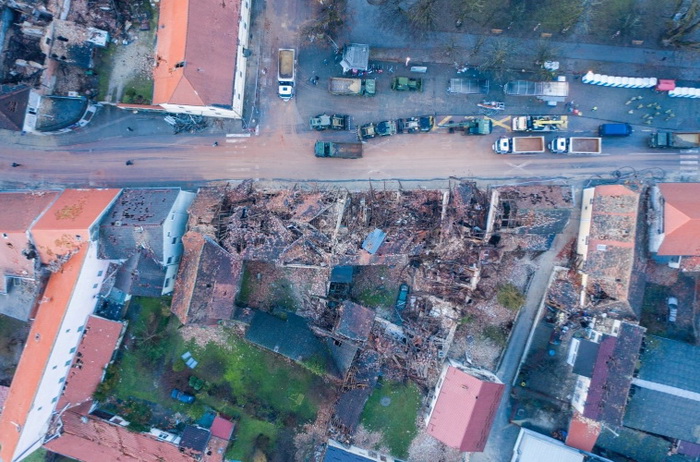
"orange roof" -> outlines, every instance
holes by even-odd
[[[89,229],[97,220],[119,193],[120,189],[69,189],[64,191],[33,227],[31,232],[42,263],[51,263],[59,257],[77,249],[81,242],[89,241]]]
[[[679,256],[700,256],[700,183],[664,183],[658,185],[664,200],[664,231],[665,235],[657,252],[658,255]]]
[[[3,412],[0,416],[0,461],[12,461],[20,436],[17,425],[24,427],[29,412],[32,406],[56,339],[87,253],[87,244],[83,244],[77,253],[70,258],[59,271],[51,274],[44,292],[43,302],[31,327],[29,335],[13,378]]]
[[[178,447],[170,443],[158,440],[145,434],[130,432],[125,428],[90,416],[84,417],[69,410],[62,415],[63,426],[61,436],[50,441],[43,445],[46,449],[71,458],[86,462],[151,462],[156,461],[179,462],[193,462],[195,459],[181,452]]]
[[[67,403],[72,407],[87,401],[92,401],[92,396],[101,381],[104,370],[109,363],[122,333],[123,324],[91,315],[88,319],[83,336],[66,381],[65,390],[58,403],[57,408],[63,408]]]
[[[233,101],[233,89],[238,43],[238,32],[241,0],[200,0],[196,1],[184,0],[162,0],[160,4],[159,21],[157,36],[156,66],[154,70],[154,84],[153,105],[166,103],[199,106],[216,105],[231,108]]]
[[[566,444],[574,448],[589,452],[591,452],[596,443],[601,430],[601,423],[584,417],[580,413],[575,412],[570,423],[566,440]]]
[[[0,193],[0,208],[3,212],[0,216],[0,231],[3,239],[0,239],[0,277],[5,274],[30,277],[34,277],[34,261],[27,258],[23,253],[29,248],[30,242],[27,232],[33,224],[57,197],[59,193],[54,191],[40,192],[20,192]]]
[[[483,452],[504,388],[503,384],[481,380],[453,366],[448,366],[444,381],[427,425],[427,432],[448,446],[459,449],[463,452]]]

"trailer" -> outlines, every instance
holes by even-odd
[[[602,151],[602,139],[598,137],[555,137],[550,143],[548,147],[552,153],[569,154],[600,154]]]
[[[543,153],[545,149],[545,140],[543,136],[536,136],[534,137],[512,137],[514,138],[503,137],[499,138],[493,145],[493,149],[496,153],[501,154]]]
[[[365,95],[366,96],[374,96],[376,92],[376,79],[347,78],[343,77],[331,77],[329,80],[329,92],[334,95],[355,96]]]
[[[316,157],[325,158],[341,158],[352,159],[361,158],[363,150],[362,143],[330,142],[316,141],[314,151]]]
[[[460,117],[447,116],[443,117],[438,117],[438,128],[447,128],[451,134],[456,131],[462,131],[466,135],[489,135],[492,131],[493,124],[492,120],[486,117]]]
[[[652,148],[695,148],[700,147],[700,132],[662,132],[664,131],[652,134],[649,140],[649,146]]]
[[[566,130],[568,127],[568,116],[513,116],[511,123],[513,131],[553,131]]]
[[[449,80],[447,92],[449,93],[466,94],[489,94],[489,81],[485,80],[461,78],[453,78]]]

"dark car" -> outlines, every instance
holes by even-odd
[[[172,390],[171,394],[171,398],[172,398],[179,401],[183,403],[190,404],[194,402],[195,401],[195,397],[180,390],[176,388]]]

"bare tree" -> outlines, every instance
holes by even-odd
[[[407,10],[407,17],[410,24],[419,35],[435,30],[437,23],[438,10],[436,0],[417,0],[419,1]]]
[[[694,41],[686,40],[688,36],[700,27],[700,0],[692,0],[686,10],[681,3],[678,8],[674,16],[674,20],[670,22],[665,35],[662,39],[663,46],[684,46],[696,48],[700,47],[700,43]]]

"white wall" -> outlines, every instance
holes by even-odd
[[[590,378],[583,376],[578,376],[572,397],[572,407],[578,411],[579,413],[583,414],[585,404],[587,397],[590,384]]]
[[[234,111],[240,114],[239,118],[243,116],[243,106],[245,94],[245,86],[247,70],[247,59],[243,56],[244,49],[248,49],[251,26],[251,4],[252,0],[240,0],[241,4],[241,14],[239,20],[239,25],[238,44],[236,62],[236,74],[234,78],[234,89],[232,106]]]
[[[188,210],[195,197],[195,193],[183,191],[180,191],[174,203],[168,216],[163,224],[163,260],[161,263],[166,267],[166,272],[164,286],[162,294],[167,294],[173,291],[174,285],[174,280],[178,270],[181,257],[184,250],[181,239],[185,232],[188,218]]]
[[[88,316],[94,311],[100,289],[106,275],[109,261],[97,259],[97,247],[96,243],[90,243],[87,256],[82,268],[52,350],[36,395],[19,440],[16,454],[22,454],[26,456],[41,445],[55,407],[64,387],[66,378],[84,331]]]
[[[174,113],[183,113],[195,115],[199,115],[208,117],[240,119],[242,116],[241,112],[234,110],[229,110],[221,108],[208,106],[199,106],[183,105],[164,103],[159,105],[164,108],[167,112]]]

